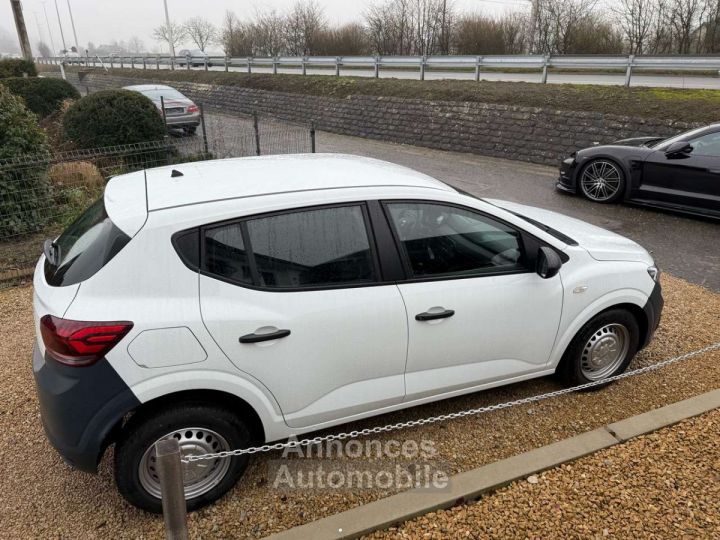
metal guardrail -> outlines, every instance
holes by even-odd
[[[93,57],[89,56],[37,58],[38,63],[88,66],[109,68],[158,69],[164,68],[181,69],[223,67],[224,71],[241,70],[252,73],[253,68],[269,69],[276,75],[279,67],[298,69],[303,75],[307,74],[308,67],[334,69],[335,75],[340,76],[343,67],[352,69],[365,68],[373,70],[375,78],[379,77],[382,68],[418,69],[420,80],[424,80],[426,69],[461,69],[474,71],[475,80],[479,80],[482,69],[536,69],[542,74],[540,82],[547,83],[548,68],[592,70],[625,70],[625,86],[629,86],[634,70],[704,71],[720,71],[720,56],[646,56],[624,55],[609,56],[585,55],[492,55],[470,56],[278,56],[274,57],[180,56],[119,56]]]

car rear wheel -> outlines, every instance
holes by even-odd
[[[245,424],[231,412],[221,407],[199,403],[187,403],[161,409],[149,414],[138,413],[129,420],[115,449],[115,478],[119,491],[128,502],[144,510],[156,513],[162,512],[160,484],[154,446],[160,439],[177,438],[182,455],[195,455],[225,451],[247,446],[251,440],[250,432]],[[229,458],[217,458],[183,464],[184,486],[188,510],[196,510],[217,500],[232,488],[247,468],[248,455]]]
[[[625,370],[638,350],[640,333],[638,323],[633,314],[623,309],[613,309],[600,314],[587,323],[576,335],[568,347],[558,368],[558,373],[567,385],[574,386],[603,380],[626,371]],[[592,388],[601,388],[603,384]]]
[[[610,203],[615,202],[621,199],[625,188],[625,176],[620,166],[612,161],[605,159],[597,159],[590,162],[582,169],[579,179],[579,185],[581,193],[588,199],[594,202],[603,203]]]

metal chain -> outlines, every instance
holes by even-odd
[[[187,463],[197,461],[231,457],[313,445],[336,440],[352,439],[362,436],[383,433],[455,419],[537,402],[571,393],[657,370],[672,364],[679,362],[716,350],[720,350],[720,341],[709,346],[658,362],[654,364],[610,377],[576,386],[506,402],[425,418],[348,432],[328,435],[309,439],[296,440],[235,450],[204,454],[183,456],[182,462]]]

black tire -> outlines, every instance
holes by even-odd
[[[638,350],[640,333],[638,322],[633,314],[623,309],[611,309],[598,315],[583,326],[573,339],[566,350],[556,373],[567,386],[575,386],[607,378],[624,372]],[[619,325],[625,328],[627,332],[627,349],[616,362],[611,363],[608,367],[609,371],[604,374],[600,369],[594,374],[598,377],[588,376],[588,348],[591,342],[601,345],[600,339],[608,339],[607,334],[612,334],[609,329],[604,335],[603,331],[610,325]],[[588,390],[601,388],[607,385],[599,384]]]
[[[189,126],[185,127],[185,130],[188,135],[193,135],[195,134],[197,130],[197,126]]]
[[[613,160],[605,158],[598,158],[590,161],[581,169],[577,177],[577,189],[581,195],[587,199],[597,203],[606,204],[616,203],[622,199],[624,195],[626,187],[626,176],[621,166]],[[604,183],[595,185],[588,176],[587,183],[585,180],[586,174],[601,177],[600,170],[607,174],[607,178],[603,178]],[[612,191],[608,193],[602,190]]]
[[[140,478],[140,465],[146,450],[159,439],[174,431],[192,427],[211,430],[223,437],[231,450],[248,446],[252,440],[248,427],[234,414],[225,408],[198,402],[192,402],[169,406],[146,413],[140,412],[130,418],[123,430],[120,439],[116,445],[114,456],[114,474],[117,487],[122,496],[134,506],[153,513],[162,513],[161,499],[146,490]],[[229,458],[230,464],[227,470],[216,485],[207,491],[187,500],[188,511],[196,510],[217,500],[233,487],[242,476],[248,465],[248,455]]]

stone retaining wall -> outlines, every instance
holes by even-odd
[[[552,165],[575,150],[598,143],[607,143],[623,138],[648,135],[669,136],[691,128],[693,124],[672,121],[566,110],[553,110],[486,103],[438,101],[358,95],[341,98],[270,91],[235,86],[173,81],[168,83],[208,109],[245,113],[257,112],[292,121],[306,123],[314,122],[318,129],[336,133],[453,151],[465,152]],[[130,85],[162,82],[162,72],[150,75],[144,80],[94,72],[84,73],[68,72],[68,79],[84,93],[86,87],[93,91]]]

